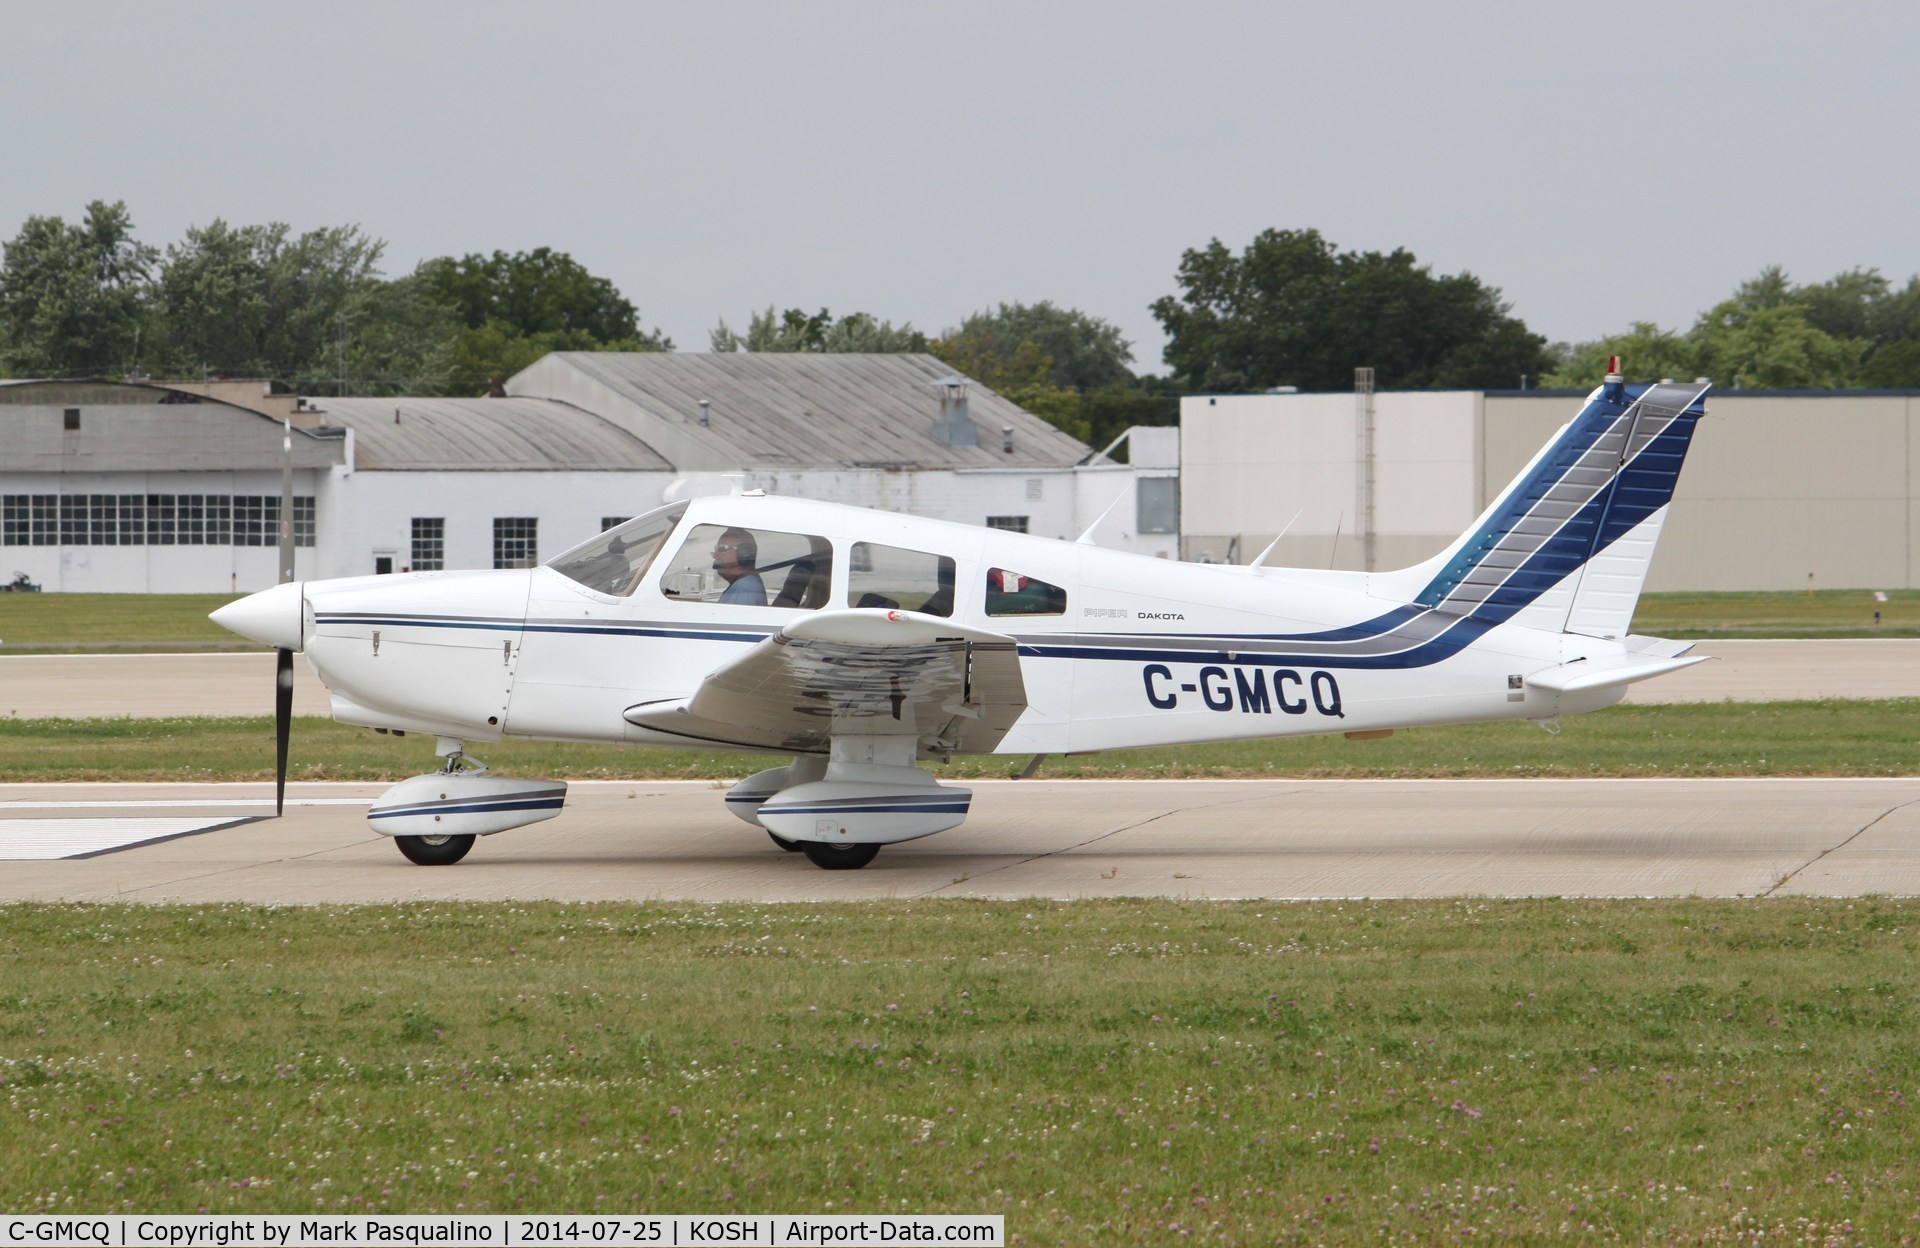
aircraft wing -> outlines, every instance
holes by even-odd
[[[811,613],[710,673],[690,698],[640,704],[627,709],[623,716],[638,727],[717,744],[806,753],[827,753],[832,735],[915,736],[924,755],[991,751],[1026,709],[1026,694],[1014,639],[931,616],[899,610],[845,609]]]

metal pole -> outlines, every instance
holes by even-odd
[[[1356,448],[1358,525],[1362,542],[1362,568],[1370,572],[1376,569],[1375,501],[1376,472],[1375,451],[1374,369],[1369,367],[1355,368],[1357,443]]]
[[[283,453],[279,537],[279,582],[284,583],[295,579],[295,545],[293,527],[293,472],[291,452],[291,423],[283,420]]]

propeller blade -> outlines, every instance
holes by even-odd
[[[277,648],[275,714],[276,756],[276,816],[283,815],[293,697],[293,652],[289,649]]]

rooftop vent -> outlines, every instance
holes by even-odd
[[[934,383],[940,402],[939,416],[933,428],[935,440],[948,447],[969,447],[978,445],[976,428],[969,414],[966,379],[954,374]]]

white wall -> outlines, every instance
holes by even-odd
[[[1134,489],[1140,475],[1174,476],[1177,470],[1104,466],[1064,469],[893,472],[870,470],[671,474],[664,472],[408,472],[336,468],[324,476],[311,470],[296,473],[296,494],[316,496],[317,546],[296,550],[296,574],[304,580],[373,574],[379,556],[390,555],[394,572],[412,567],[412,519],[443,518],[447,569],[492,567],[494,518],[528,516],[538,520],[538,555],[543,560],[600,532],[603,517],[633,516],[679,498],[757,488],[784,495],[882,509],[977,526],[999,515],[1027,515],[1030,533],[1072,540],[1094,523],[1096,545],[1177,558],[1177,535],[1136,535]],[[52,592],[252,592],[277,580],[276,548],[219,546],[0,547],[0,580],[20,570]],[[278,472],[156,473],[48,477],[43,474],[0,474],[4,493],[226,493],[279,495]]]
[[[771,494],[878,509],[969,525],[983,525],[989,516],[1027,516],[1030,534],[1072,540],[1099,521],[1092,540],[1103,547],[1171,558],[1177,557],[1178,536],[1135,534],[1135,481],[1140,475],[1177,476],[1176,469],[1142,470],[1119,464],[1059,469],[985,469],[904,471],[850,470],[808,470],[686,474],[666,490],[669,499],[729,493],[734,489],[762,489]]]
[[[431,472],[350,471],[338,469],[318,504],[321,558],[320,577],[372,575],[377,554],[393,554],[395,571],[412,565],[411,540],[413,517],[444,519],[446,569],[493,567],[493,520],[498,517],[536,517],[539,558],[543,560],[600,532],[604,517],[630,517],[659,506],[672,475],[659,472]]]
[[[1285,527],[1286,533],[1270,562],[1278,566],[1361,567],[1363,554],[1359,415],[1355,397],[1349,393],[1183,397],[1181,409],[1181,529],[1188,557],[1227,558],[1230,543],[1239,562],[1251,559]],[[1476,392],[1393,392],[1374,395],[1374,501],[1375,565],[1381,569],[1407,565],[1433,554],[1460,533],[1473,518],[1477,465],[1475,432],[1481,398]]]
[[[215,593],[247,591],[272,585],[277,578],[277,546],[238,546],[226,545],[0,546],[0,580],[11,580],[16,571],[24,571],[47,592]],[[281,495],[281,474],[275,470],[86,474],[0,473],[0,494],[166,494]],[[296,575],[312,576],[318,567],[319,546],[296,549]],[[294,475],[294,493],[300,496],[316,495],[320,487],[315,470],[299,470]],[[320,523],[325,524],[325,502],[316,500]]]

